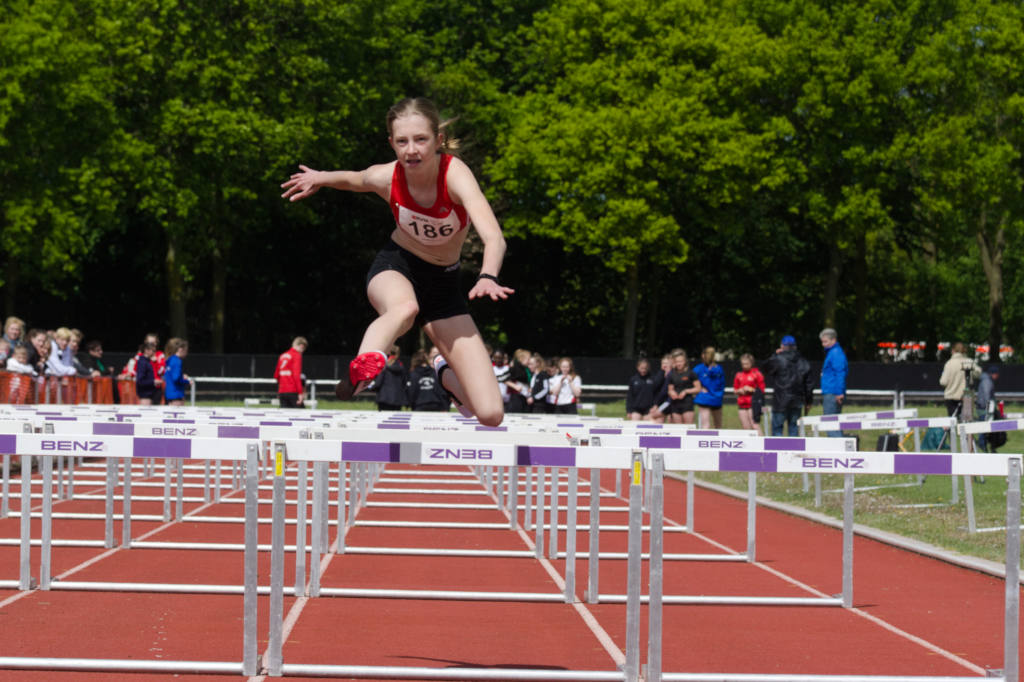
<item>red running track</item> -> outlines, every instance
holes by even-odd
[[[854,607],[664,606],[664,668],[665,672],[982,676],[986,668],[1002,668],[1004,581],[859,537],[854,550]],[[625,643],[625,606],[348,598],[286,599],[285,663],[433,667],[488,667],[611,670],[621,661]],[[242,596],[93,592],[0,590],[0,656],[239,661],[242,647]],[[476,479],[460,475],[468,469],[432,468],[414,476],[410,467],[392,465],[384,475],[374,492],[346,536],[347,546],[532,550],[532,533],[502,529],[402,528],[362,524],[399,521],[507,524],[508,519]],[[665,562],[665,594],[829,597],[841,591],[841,532],[769,509],[758,509],[757,563]],[[325,556],[320,566],[323,587],[559,592],[565,561],[528,558],[437,557],[349,553]],[[242,551],[71,548],[54,548],[52,575],[68,580],[242,585]],[[696,533],[665,533],[665,552],[707,553],[744,551],[746,540],[746,502],[698,488],[695,494]],[[242,492],[235,491],[218,504],[187,502],[182,522],[132,521],[135,540],[243,543]],[[166,680],[169,675],[0,670],[0,680]],[[53,524],[56,539],[103,539],[103,520],[58,519]],[[626,593],[626,561],[601,560],[600,593]],[[666,479],[667,525],[684,520],[685,486]],[[103,500],[73,500],[54,503],[54,513],[103,513]],[[18,547],[0,546],[0,580],[18,578]],[[627,525],[626,502],[603,496],[602,506],[622,509],[601,512],[601,524]],[[261,491],[260,543],[270,543],[270,489]],[[602,551],[626,551],[626,532],[602,531]],[[161,515],[163,502],[135,500],[132,515]],[[0,538],[18,538],[19,518],[0,519]],[[268,601],[260,598],[260,652],[266,648]],[[76,492],[102,490],[102,477],[87,485],[80,471]],[[269,583],[269,553],[260,553],[260,584]],[[286,555],[285,586],[294,585],[294,554]],[[577,563],[577,596],[586,586],[586,561]],[[162,495],[161,488],[142,488],[137,475],[132,495]],[[441,502],[490,508],[434,509]],[[191,480],[185,496],[201,497],[203,491]],[[613,489],[612,474],[605,472],[601,484],[607,493]],[[11,509],[18,511],[18,484],[13,481]],[[223,675],[177,675],[190,679],[226,679]],[[580,531],[576,547],[586,549],[588,533]],[[642,609],[642,642],[646,642],[646,609]],[[286,530],[286,543],[294,543],[295,526]],[[585,504],[579,511],[578,524],[587,524]],[[425,487],[445,493],[429,495],[413,491]],[[38,576],[38,547],[33,552],[33,572]],[[33,537],[39,538],[39,520],[33,520]]]

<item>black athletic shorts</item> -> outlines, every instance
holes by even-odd
[[[469,313],[467,298],[461,287],[461,263],[445,266],[435,265],[424,261],[414,254],[398,246],[394,241],[390,241],[377,255],[367,274],[366,281],[368,286],[371,279],[379,273],[390,270],[400,273],[412,284],[420,311],[415,322],[421,325],[430,321],[448,318]]]

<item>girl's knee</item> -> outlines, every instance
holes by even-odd
[[[496,406],[486,406],[476,412],[476,419],[484,426],[493,427],[497,427],[502,423],[504,415],[503,405],[499,404]]]
[[[387,314],[392,315],[400,320],[403,327],[407,330],[412,327],[420,311],[418,303],[414,301],[406,301],[389,309]]]

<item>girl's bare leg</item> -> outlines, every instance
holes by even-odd
[[[693,410],[689,410],[682,414],[682,423],[687,424],[694,424],[695,420],[695,414]]]
[[[373,277],[367,286],[367,294],[371,304],[379,315],[367,328],[359,348],[359,354],[376,351],[386,353],[396,340],[411,328],[419,311],[414,290],[410,282],[402,275],[395,271],[383,271]]]
[[[499,426],[504,416],[503,404],[491,361],[487,353],[482,339],[471,317],[467,314],[429,322],[424,325],[424,330],[445,359],[453,371],[444,373],[442,378],[444,387],[471,410],[481,424],[489,426]]]

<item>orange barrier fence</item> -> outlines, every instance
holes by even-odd
[[[133,378],[113,380],[109,377],[37,377],[29,375],[0,371],[0,403],[15,404],[77,404],[81,403],[102,404],[110,404],[117,402],[124,404],[138,404]]]

